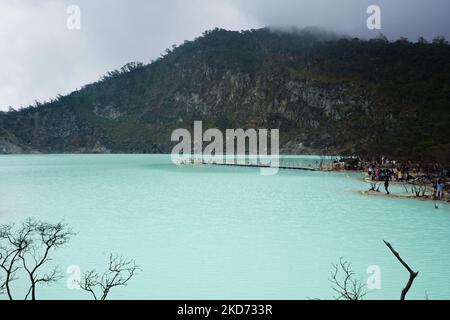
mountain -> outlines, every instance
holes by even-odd
[[[209,127],[226,128],[279,128],[282,152],[289,153],[354,154],[365,156],[385,156],[402,159],[450,161],[450,47],[445,39],[437,38],[432,44],[422,40],[412,44],[404,38],[391,43],[382,37],[366,40],[339,37],[312,29],[280,31],[264,29],[237,32],[218,29],[205,32],[203,36],[166,51],[165,55],[149,64],[131,63],[106,75],[99,81],[51,101],[15,111],[0,113],[0,153],[42,152],[47,153],[66,152],[161,153],[170,152],[173,145],[170,141],[171,131],[177,128],[192,128],[194,120],[202,120],[204,131]]]

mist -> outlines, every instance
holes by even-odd
[[[131,61],[149,62],[174,44],[181,44],[185,40],[190,40],[215,27],[231,30],[242,30],[269,26],[274,30],[295,30],[291,28],[315,27],[325,30],[329,36],[340,34],[370,38],[382,33],[392,40],[403,36],[415,41],[420,36],[430,39],[439,35],[450,37],[450,23],[447,16],[450,11],[450,2],[443,0],[422,1],[418,0],[380,0],[375,3],[381,7],[382,30],[369,30],[366,25],[367,16],[366,9],[373,1],[359,0],[279,0],[275,1],[241,0],[164,0],[117,0],[113,1],[99,0],[58,1],[54,0],[29,1],[23,0],[5,0],[0,3],[0,60],[2,64],[0,71],[0,110],[7,110],[9,106],[16,108],[33,104],[35,100],[42,101],[49,100],[59,94],[66,94],[88,83],[98,80],[102,75]],[[68,17],[67,8],[70,4],[80,7],[81,21],[79,30],[69,30],[66,25]]]

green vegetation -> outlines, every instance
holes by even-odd
[[[265,29],[237,32],[215,29],[194,40],[168,50],[164,56],[149,64],[131,63],[118,70],[109,73],[100,80],[66,96],[59,96],[53,101],[20,110],[0,114],[0,153],[3,145],[13,145],[24,151],[65,152],[169,152],[171,148],[170,134],[173,129],[182,127],[190,128],[195,120],[202,120],[210,126],[221,128],[251,127],[280,128],[282,151],[294,153],[328,153],[355,154],[363,156],[383,155],[399,159],[430,160],[444,162],[450,162],[450,45],[441,37],[428,44],[423,38],[413,44],[404,38],[391,43],[382,36],[371,40],[349,39],[311,29],[284,32]]]

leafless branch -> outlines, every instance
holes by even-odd
[[[57,268],[52,269],[50,272],[39,275],[39,271],[44,264],[51,260],[49,256],[50,252],[66,244],[74,233],[63,223],[52,224],[29,218],[16,228],[14,224],[0,225],[0,269],[5,274],[0,283],[0,288],[7,292],[8,298],[12,300],[11,284],[16,278],[16,274],[20,269],[27,274],[30,284],[25,299],[30,298],[34,300],[36,297],[36,287],[37,283],[50,284],[62,278]]]
[[[414,272],[409,266],[400,256],[398,252],[394,249],[390,243],[384,240],[383,241],[390,250],[399,261],[405,268],[409,273],[409,279],[405,287],[402,289],[401,294],[400,300],[405,300],[406,295],[411,287],[415,278],[417,277],[418,273],[419,272]]]
[[[36,285],[40,283],[50,284],[59,280],[62,276],[58,268],[55,268],[50,272],[40,276],[38,272],[45,263],[51,260],[49,256],[50,252],[65,245],[74,234],[70,228],[65,224],[61,222],[54,224],[37,221],[33,225],[35,238],[32,246],[20,254],[23,268],[28,275],[30,282],[30,290],[26,297],[30,296],[32,300],[36,300]]]
[[[3,225],[0,226],[0,270],[3,271],[4,275],[0,282],[0,293],[6,292],[10,300],[13,300],[13,296],[11,290],[11,283],[18,278],[16,278],[16,273],[21,267],[17,265],[20,259],[20,255],[27,250],[32,243],[32,237],[33,229],[32,220],[28,219],[15,231],[15,224]]]
[[[130,279],[135,275],[138,270],[142,270],[136,264],[134,260],[129,260],[117,255],[110,254],[109,259],[108,270],[100,275],[94,270],[91,270],[85,273],[81,282],[80,283],[80,287],[91,294],[95,300],[106,300],[109,293],[112,288],[120,286],[126,286]]]
[[[99,280],[98,282],[99,277],[95,270],[91,270],[91,271],[86,272],[83,277],[81,284],[80,282],[80,287],[84,290],[88,292],[93,296],[94,300],[98,300],[97,296],[95,292],[95,288],[100,285]]]
[[[5,294],[6,290],[6,283],[5,279],[1,278],[0,279],[0,295]]]
[[[361,300],[367,293],[366,286],[361,280],[355,279],[355,273],[351,268],[351,264],[345,260],[341,257],[338,263],[332,264],[333,268],[331,272],[331,276],[328,280],[333,284],[332,289],[339,295],[335,297],[338,300],[342,299],[347,300]],[[343,275],[340,278],[340,273]]]

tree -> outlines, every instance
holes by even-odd
[[[61,273],[57,267],[53,268],[50,272],[40,275],[39,271],[45,263],[51,260],[49,256],[50,252],[53,250],[61,247],[68,243],[70,239],[74,234],[68,226],[62,223],[53,224],[44,222],[36,222],[34,228],[34,234],[38,239],[33,239],[28,249],[22,252],[20,255],[24,269],[28,275],[30,282],[30,286],[25,299],[27,299],[31,295],[32,300],[36,300],[36,284],[43,283],[48,285],[57,281],[62,277]]]
[[[433,39],[433,44],[442,45],[448,45],[448,42],[445,37],[441,36],[438,36]]]
[[[389,42],[388,38],[383,34],[381,33],[375,37],[375,40],[382,43],[387,43]]]
[[[415,278],[417,277],[418,273],[418,272],[413,271],[410,267],[400,256],[398,252],[394,249],[390,243],[384,240],[383,241],[390,250],[399,261],[407,270],[409,273],[409,279],[405,287],[402,289],[401,294],[400,300],[405,300],[406,296],[406,295],[411,287]]]
[[[127,260],[121,256],[110,254],[109,261],[108,270],[100,275],[94,270],[87,271],[84,275],[80,283],[80,287],[91,294],[95,300],[106,300],[109,293],[112,288],[120,286],[126,286],[130,279],[135,275],[138,270],[142,270],[137,266],[134,260]]]
[[[0,225],[0,267],[5,275],[0,280],[0,293],[6,293],[9,299],[13,301],[13,296],[11,290],[11,283],[18,278],[16,278],[16,273],[20,268],[19,263],[21,254],[28,249],[31,243],[31,234],[33,234],[35,222],[28,218],[16,231],[13,224],[5,225]]]
[[[428,44],[429,42],[422,36],[420,36],[417,41],[419,44]]]
[[[35,219],[29,218],[16,229],[14,224],[4,225],[0,226],[0,267],[4,274],[0,286],[7,294],[9,299],[13,301],[13,296],[11,290],[11,283],[18,278],[16,276],[19,270],[23,271],[27,274],[29,281],[29,286],[24,300],[31,299],[36,300],[36,289],[38,284],[51,284],[63,277],[56,266],[48,272],[41,272],[42,267],[51,260],[50,255],[52,251],[65,245],[74,234],[68,226],[61,222],[54,224],[44,222]]]
[[[400,37],[396,42],[402,44],[408,44],[410,43],[408,38],[404,37]]]
[[[342,299],[345,300],[362,300],[364,296],[368,294],[366,286],[360,279],[355,279],[355,272],[352,270],[351,265],[348,261],[346,261],[341,257],[338,263],[332,264],[333,268],[329,281],[333,284],[332,289],[339,295],[335,297],[338,300]],[[342,273],[342,277],[340,277],[340,270]]]
[[[75,234],[65,223],[61,222],[54,224],[41,221],[33,218],[29,218],[19,225],[11,224],[0,225],[0,294],[6,294],[10,300],[14,299],[11,288],[11,283],[18,279],[19,271],[27,276],[28,282],[27,290],[24,299],[36,300],[36,290],[39,283],[49,285],[61,279],[62,275],[58,267],[46,268],[50,260],[50,256],[53,251],[66,245]],[[110,254],[108,270],[100,275],[94,270],[86,272],[80,286],[83,289],[90,292],[97,301],[97,295],[96,291],[100,291],[99,298],[104,301],[112,288],[126,285],[139,269],[134,260],[127,260],[120,256]],[[42,271],[45,266],[46,272]]]
[[[6,290],[6,286],[5,288],[6,283],[3,278],[0,277],[0,295],[5,294]]]

